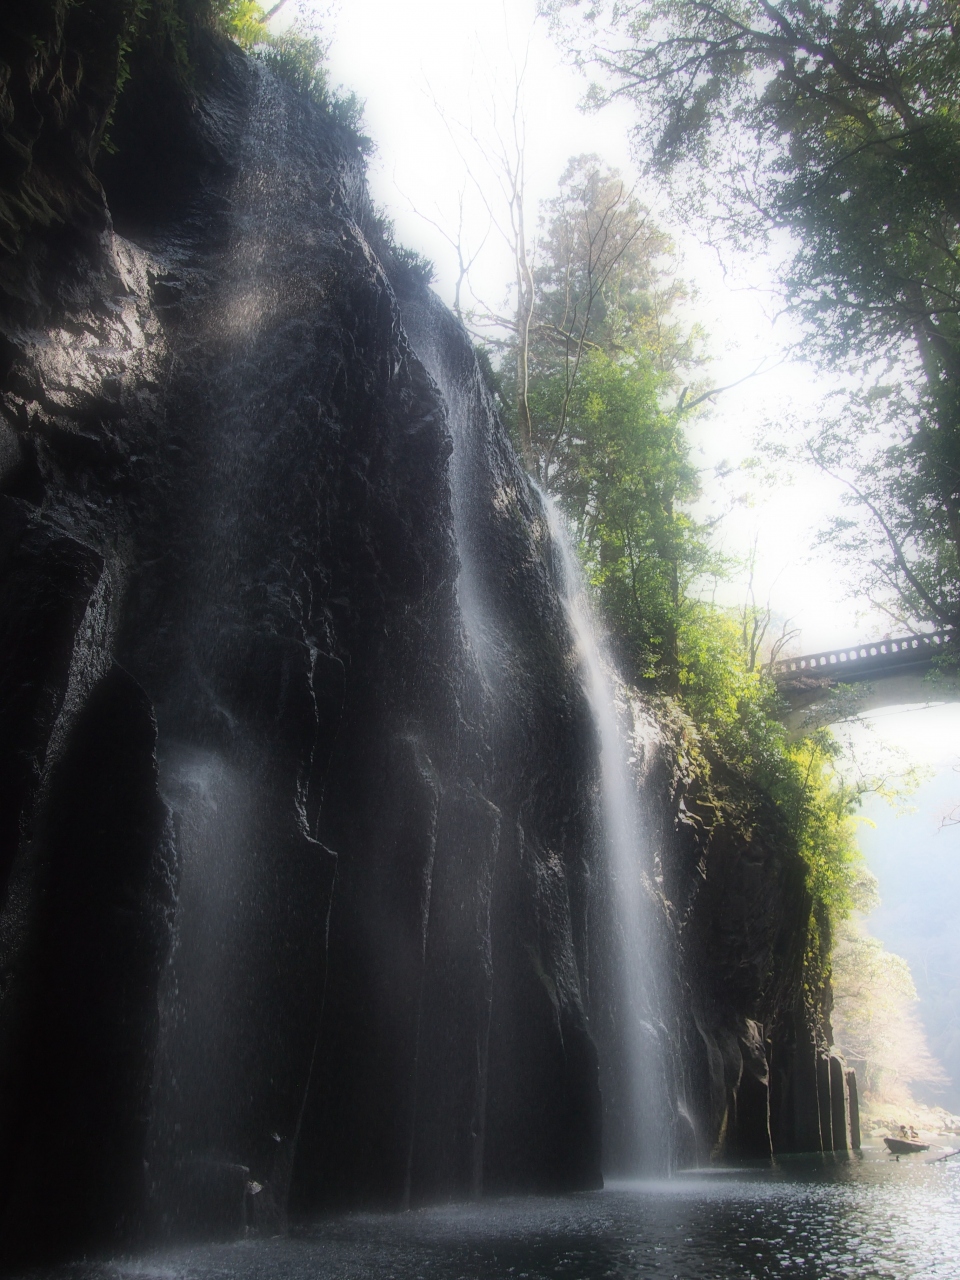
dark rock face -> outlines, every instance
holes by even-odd
[[[655,753],[647,774],[658,783],[647,790],[647,807],[659,817],[656,827],[666,897],[673,904],[675,1045],[682,1069],[677,1095],[695,1120],[700,1158],[766,1158],[779,1154],[847,1149],[847,1095],[842,1088],[842,1060],[829,1054],[828,991],[806,992],[811,904],[804,863],[782,831],[780,818],[768,799],[758,792],[750,824],[722,823],[711,836],[693,817],[697,809],[697,786],[676,763],[683,758],[669,740]]]
[[[79,10],[62,0],[9,0],[0,19],[4,73],[0,79],[0,249],[7,252],[22,248],[31,228],[64,226],[103,229],[103,203],[93,169],[95,151],[110,104],[116,73],[116,49],[109,37],[110,20],[99,23],[91,11]],[[6,282],[9,288],[19,273],[11,273]]]
[[[597,763],[544,519],[493,413],[465,336],[438,311],[438,355],[471,395],[474,495],[454,519],[448,406],[406,338],[403,313],[434,306],[415,283],[399,301],[365,235],[363,194],[345,135],[234,51],[218,49],[211,84],[194,109],[170,185],[192,197],[159,207],[143,195],[157,180],[134,117],[117,117],[127,148],[107,167],[107,195],[131,239],[110,230],[63,251],[56,271],[17,274],[4,313],[3,524],[4,903],[0,995],[5,1247],[9,1259],[69,1250],[141,1231],[231,1233],[332,1204],[400,1204],[494,1190],[594,1187],[600,1183],[598,1066],[582,1003],[584,910]],[[493,665],[460,608],[458,539],[487,566],[477,597]]]
[[[48,890],[34,924],[30,1007],[23,1012],[21,1075],[15,1087],[16,1111],[11,1123],[20,1158],[8,1170],[8,1239],[25,1248],[49,1234],[83,1240],[88,1224],[112,1220],[126,1230],[136,1221],[145,1193],[143,1160],[156,1029],[156,989],[168,948],[175,853],[165,811],[157,793],[156,728],[151,707],[139,685],[115,664],[91,690],[66,739],[63,753],[52,772],[37,843],[43,850]]]
[[[28,183],[62,194],[55,234],[18,221],[2,277],[0,464],[0,1072],[0,1225],[5,1261],[32,1259],[142,1235],[234,1235],[334,1205],[398,1205],[498,1191],[588,1188],[601,1184],[601,1124],[613,1166],[632,1150],[619,1132],[628,1088],[609,923],[611,884],[598,825],[599,751],[545,514],[499,424],[467,337],[434,297],[398,265],[367,212],[360,159],[348,134],[230,48],[207,41],[191,103],[161,66],[147,67],[110,126],[121,147],[101,168],[104,195],[76,141],[102,128],[103,102],[79,98],[36,135],[63,125],[72,143],[38,149]],[[661,960],[642,1015],[665,1065],[652,1150],[656,1161],[822,1147],[817,1043],[798,997],[807,902],[801,865],[760,840],[709,844],[687,811],[693,800],[674,737],[637,704],[637,757],[651,852],[647,892]],[[19,69],[9,82],[18,106],[33,82]],[[55,54],[69,62],[69,39],[59,27]]]

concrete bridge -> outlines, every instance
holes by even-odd
[[[771,673],[790,711],[784,720],[793,729],[812,717],[822,724],[830,722],[816,716],[817,705],[834,703],[835,714],[837,686],[862,684],[867,686],[849,709],[836,718],[898,704],[960,702],[960,683],[949,678],[934,684],[925,679],[936,659],[954,640],[954,633],[946,629],[936,632],[917,634],[780,660],[772,664]]]

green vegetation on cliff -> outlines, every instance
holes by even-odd
[[[188,83],[194,75],[195,44],[198,33],[206,29],[230,39],[269,68],[279,78],[359,136],[363,104],[352,94],[340,95],[330,87],[326,64],[327,46],[315,30],[303,30],[298,24],[274,35],[267,27],[269,12],[254,0],[132,0],[132,13],[123,47],[117,88],[121,91],[129,73],[128,57],[138,48],[150,50],[154,55],[174,57]]]
[[[782,0],[649,0],[584,5],[578,0],[549,0],[559,26],[569,10],[568,39],[582,61],[605,78],[596,98],[624,97],[635,107],[637,159],[666,182],[690,216],[736,250],[761,251],[775,238],[787,248],[778,267],[783,300],[804,327],[805,354],[832,371],[857,371],[860,381],[807,431],[807,456],[847,482],[850,513],[831,525],[826,538],[854,570],[859,592],[890,612],[898,625],[960,626],[960,85],[957,0]]]
[[[810,899],[805,984],[814,1021],[824,1013],[831,942],[836,926],[850,912],[859,864],[854,815],[866,783],[851,788],[837,771],[839,744],[824,730],[792,741],[782,722],[783,708],[768,669],[770,646],[763,643],[770,619],[753,608],[734,612],[712,603],[712,586],[726,571],[707,525],[695,516],[701,481],[690,456],[689,429],[718,393],[704,378],[703,334],[683,317],[688,291],[669,269],[670,241],[615,173],[594,156],[571,159],[555,197],[542,207],[540,246],[525,315],[499,350],[501,398],[529,464],[568,519],[620,667],[627,679],[660,697],[681,738],[681,748],[694,783],[693,815],[707,842],[772,845],[803,860]]]
[[[126,99],[140,95],[130,112],[138,124],[146,101],[152,109],[189,117],[206,77],[217,75],[218,60],[233,42],[263,61],[278,75],[334,118],[361,151],[369,150],[369,140],[361,135],[361,106],[353,95],[339,96],[329,85],[324,64],[325,44],[315,33],[293,29],[275,37],[266,31],[264,10],[250,0],[8,0],[0,9],[0,253],[17,253],[31,231],[103,222],[103,195],[96,174],[104,156],[124,144],[124,130],[118,125]],[[176,136],[177,126],[171,118],[164,132]]]
[[[864,794],[881,788],[879,781],[865,776],[851,784],[840,767],[841,743],[824,728],[792,739],[781,721],[783,706],[769,673],[752,660],[741,618],[704,601],[689,600],[680,630],[681,682],[679,701],[692,720],[695,745],[692,754],[695,771],[704,791],[697,811],[713,839],[735,838],[748,849],[755,841],[775,843],[783,852],[799,855],[805,867],[809,904],[802,990],[812,1025],[823,1024],[828,1013],[831,954],[838,927],[858,904],[857,891],[864,864],[856,839],[857,813]]]
[[[804,355],[840,385],[807,423],[797,423],[795,446],[771,440],[772,453],[795,453],[844,485],[844,509],[825,526],[820,539],[849,571],[858,596],[887,615],[896,630],[960,628],[960,52],[957,0],[648,0],[550,0],[544,5],[573,55],[599,82],[591,92],[596,103],[617,98],[632,105],[635,154],[642,171],[667,187],[687,219],[733,253],[769,254],[784,305],[802,327]],[[835,772],[836,744],[824,733],[789,743],[777,723],[776,693],[756,668],[754,648],[721,611],[676,595],[680,696],[702,736],[711,776],[738,779],[727,789],[723,821],[735,821],[743,797],[757,787],[772,800],[807,868],[812,898],[810,971],[828,972],[829,941],[853,903],[857,860],[853,824],[858,798]],[[872,968],[869,948],[852,946],[848,935],[841,955],[847,970]]]

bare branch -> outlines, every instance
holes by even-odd
[[[685,400],[686,387],[682,393],[676,409],[678,414],[683,411],[689,411],[706,401],[729,390],[733,389],[755,377],[771,372],[785,363],[786,356],[768,368],[763,367],[766,362],[765,357],[754,370],[733,382],[714,388],[702,393],[689,402]]]
[[[920,599],[928,608],[932,617],[945,626],[955,626],[958,620],[955,616],[944,613],[936,599],[925,589],[907,562],[902,545],[876,505],[860,488],[847,478],[832,471],[818,454],[812,445],[808,443],[807,449],[812,461],[822,472],[847,487],[854,495],[872,514],[883,531],[891,550],[896,565]]]

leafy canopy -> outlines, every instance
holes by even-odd
[[[589,24],[565,28],[582,59],[602,68],[609,81],[594,97],[623,96],[635,103],[637,151],[648,168],[669,178],[688,211],[741,247],[755,247],[777,232],[787,231],[794,247],[780,279],[786,299],[806,324],[809,353],[844,368],[856,363],[863,374],[885,361],[898,388],[893,396],[875,395],[868,415],[854,399],[845,414],[846,447],[833,423],[811,446],[815,461],[841,470],[860,524],[870,528],[866,539],[841,522],[830,535],[853,561],[863,555],[871,565],[869,588],[900,622],[960,625],[960,123],[960,56],[957,0],[783,0],[648,0],[592,7]],[[585,7],[558,0],[546,5],[562,28],[565,14]]]
[[[542,484],[556,496],[576,532],[589,577],[595,585],[624,668],[634,679],[658,679],[672,687],[677,679],[677,614],[686,585],[702,569],[707,545],[689,511],[698,491],[698,476],[689,459],[684,423],[703,401],[682,385],[701,358],[702,333],[681,323],[675,310],[686,291],[670,269],[670,243],[614,170],[604,167],[595,155],[570,159],[555,196],[542,205],[536,258],[529,273],[533,289],[523,318],[501,350],[500,386],[524,452]]]
[[[615,173],[590,155],[570,160],[555,197],[542,205],[528,332],[526,408],[538,477],[559,502],[569,522],[620,665],[628,677],[667,693],[668,715],[679,717],[689,762],[701,790],[700,818],[714,834],[726,830],[747,843],[759,835],[797,853],[806,865],[811,907],[808,928],[807,980],[813,1008],[822,995],[832,931],[851,909],[861,862],[855,839],[855,811],[866,783],[850,786],[837,770],[838,743],[825,731],[792,742],[779,718],[782,709],[776,689],[758,658],[760,629],[703,599],[702,580],[721,568],[707,531],[691,514],[700,481],[689,451],[688,423],[708,402],[712,392],[691,382],[702,360],[702,334],[677,318],[686,289],[671,271],[669,240]],[[500,390],[517,423],[515,335],[501,352]]]

